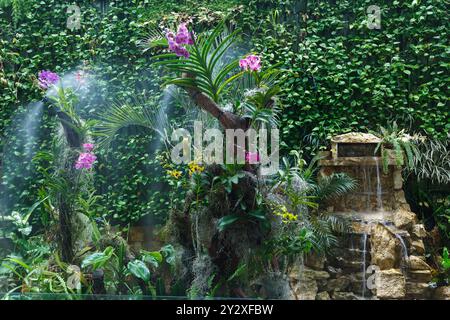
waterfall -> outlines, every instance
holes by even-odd
[[[407,247],[403,239],[400,234],[396,233],[395,232],[395,236],[399,241],[401,245],[402,257],[402,272],[405,273],[405,268],[407,267],[408,259],[408,252]]]
[[[370,211],[370,184],[368,183],[369,179],[368,176],[367,167],[366,166],[362,166],[363,172],[364,181],[363,182],[364,193],[366,193],[366,205],[367,211]]]
[[[362,252],[363,258],[363,265],[362,288],[362,295],[363,299],[365,297],[366,281],[366,261],[367,247],[367,243],[368,235],[367,231],[365,231],[363,237],[363,254]]]
[[[1,174],[1,181],[2,185],[0,201],[0,214],[9,214],[17,204],[21,204],[21,200],[31,181],[33,173],[33,165],[32,160],[39,148],[39,131],[41,124],[43,109],[43,102],[35,102],[28,105],[24,111],[17,114],[13,119],[11,124],[6,133],[7,140],[4,146],[3,160]]]
[[[379,211],[383,211],[382,194],[382,188],[381,184],[380,171],[378,159],[379,158],[375,157],[376,168],[377,184],[377,210]]]

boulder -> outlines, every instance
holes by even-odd
[[[415,224],[412,228],[412,235],[416,237],[417,238],[425,238],[427,234],[427,233],[423,224]]]
[[[397,256],[397,242],[396,238],[387,228],[380,224],[373,227],[371,237],[370,236],[371,244],[371,251],[372,263],[378,267],[383,270],[387,269],[391,269],[395,267]]]
[[[334,277],[338,277],[339,276],[343,273],[342,270],[342,269],[335,267],[331,266],[327,266],[327,270],[330,275]]]
[[[423,255],[425,252],[425,248],[424,244],[422,240],[415,240],[417,241],[412,241],[411,244],[412,252],[418,255]]]
[[[334,300],[359,300],[358,296],[351,292],[341,292],[337,291],[332,294],[333,301]]]
[[[329,278],[331,276],[326,271],[316,270],[303,266],[299,265],[295,265],[291,270],[289,274],[289,278],[295,280],[299,281],[312,280],[325,280]]]
[[[331,298],[329,294],[327,293],[329,292],[324,291],[322,292],[317,293],[316,298],[316,300],[331,300]]]
[[[411,211],[411,209],[405,198],[405,195],[403,190],[394,190],[394,200],[396,204],[396,208],[400,208],[407,211]]]
[[[413,212],[406,210],[402,208],[398,208],[393,214],[393,221],[396,227],[402,229],[408,229],[412,228],[415,223],[417,218],[415,214]]]
[[[307,255],[305,261],[305,266],[309,267],[313,269],[320,270],[324,268],[324,264],[326,259],[324,255],[318,255],[313,253]]]
[[[432,277],[432,275],[431,270],[412,270],[408,272],[408,277],[416,282],[428,283],[427,282],[431,281]]]
[[[421,257],[417,256],[410,256],[409,259],[409,268],[412,270],[431,270],[431,268]]]
[[[419,299],[429,299],[431,294],[431,289],[427,283],[406,282],[406,294],[408,298]]]
[[[394,269],[387,270],[381,270],[376,273],[377,278],[376,285],[376,294],[377,298],[382,299],[399,299],[404,298],[406,293],[405,284],[405,279],[403,275],[400,270]]]
[[[329,280],[327,283],[326,287],[326,291],[344,291],[350,286],[351,282],[349,278],[345,276],[341,276],[341,277],[334,279]]]
[[[318,289],[318,285],[317,281],[322,281],[327,279],[331,276],[325,271],[320,271],[311,269],[303,266],[299,264],[299,265],[294,266],[289,274],[289,278],[293,289],[293,293],[298,300],[315,300]]]
[[[293,293],[296,299],[299,300],[315,300],[318,290],[317,282],[315,280],[309,279],[308,280],[300,281],[297,282],[290,286],[293,288]]]
[[[440,300],[450,300],[450,286],[443,286],[435,289],[433,297],[433,299]]]

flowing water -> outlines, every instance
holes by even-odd
[[[362,252],[363,258],[362,257],[363,265],[363,271],[362,282],[363,280],[362,289],[362,295],[363,299],[365,297],[366,281],[366,259],[367,247],[368,233],[366,232],[364,232],[363,238],[362,243],[363,241],[363,248]]]
[[[402,257],[402,263],[401,268],[403,273],[405,274],[407,266],[408,260],[408,252],[407,247],[404,240],[400,234],[396,233],[395,232],[395,236],[399,241],[401,245]]]
[[[383,211],[382,192],[381,180],[380,175],[379,161],[377,157],[374,157],[376,165],[376,170],[377,184],[377,188],[376,192],[377,196],[377,210],[379,211]]]
[[[4,148],[4,152],[1,167],[1,179],[2,187],[0,194],[0,214],[10,214],[16,205],[22,205],[22,198],[26,196],[26,191],[32,182],[32,177],[34,172],[33,159],[39,147],[39,132],[41,125],[43,110],[43,102],[37,102],[35,103],[30,103],[23,111],[18,113],[13,119],[11,124],[7,130],[5,135],[7,138]]]

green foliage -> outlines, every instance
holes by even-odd
[[[375,154],[382,145],[384,147],[381,152],[383,165],[383,170],[386,174],[388,172],[388,168],[390,156],[388,149],[393,150],[395,157],[396,166],[401,166],[405,165],[408,170],[413,171],[415,159],[418,154],[417,143],[418,138],[407,135],[405,129],[399,129],[397,123],[394,121],[391,127],[385,128],[380,125],[380,134],[381,142],[377,146],[375,150]]]
[[[84,119],[91,119],[104,112],[105,106],[118,101],[133,105],[133,97],[159,97],[158,75],[149,68],[149,60],[144,56],[137,42],[146,36],[153,22],[167,21],[190,13],[200,25],[209,26],[234,12],[237,1],[210,1],[202,6],[201,10],[189,0],[182,3],[151,0],[135,2],[130,0],[110,2],[107,9],[102,11],[90,0],[77,1],[81,14],[81,29],[71,31],[66,28],[68,2],[58,0],[25,1],[2,0],[7,6],[0,7],[0,149],[4,148],[5,142],[14,137],[5,131],[17,109],[27,110],[26,105],[31,101],[41,99],[42,93],[37,84],[36,77],[40,70],[53,70],[61,75],[83,65],[87,67],[87,71],[94,76],[95,90],[78,110]],[[100,167],[96,169],[95,186],[103,195],[99,201],[116,220],[125,223],[138,220],[145,215],[164,215],[164,208],[169,202],[162,191],[164,183],[158,163],[151,156],[153,152],[152,145],[157,137],[150,132],[131,128],[122,130],[109,151],[99,150],[97,154]],[[18,204],[17,210],[31,206],[35,201],[40,186],[41,176],[29,176],[16,169],[9,186],[0,186],[0,190],[24,190],[10,199],[11,203]],[[49,130],[53,130],[54,122],[45,116],[40,131],[42,135],[36,142],[44,151],[48,146]],[[19,22],[14,26],[11,20],[11,4],[27,2],[20,10]],[[23,154],[17,153],[17,159],[22,159]]]
[[[131,274],[137,278],[141,279],[146,282],[150,280],[150,272],[145,263],[139,260],[133,260],[135,261],[130,261],[127,266],[127,267]]]
[[[269,250],[276,254],[284,254],[292,258],[312,249],[316,252],[323,253],[328,251],[338,244],[337,234],[341,234],[347,230],[347,223],[341,219],[321,212],[319,204],[328,199],[332,199],[341,196],[354,189],[356,185],[353,179],[344,174],[335,174],[318,179],[315,175],[318,157],[316,157],[307,165],[300,152],[291,151],[292,159],[284,157],[282,161],[284,165],[279,171],[277,181],[273,189],[284,199],[282,205],[269,200],[269,205],[275,207],[274,214],[281,216],[286,215],[287,219],[282,220],[285,224],[275,237],[268,242]],[[280,206],[282,212],[277,213]]]
[[[448,185],[450,182],[450,151],[449,140],[428,139],[418,144],[418,151],[414,158],[414,167],[413,172],[418,178],[424,180],[426,179],[442,185]]]
[[[448,250],[445,246],[445,248],[443,248],[443,252],[442,257],[443,258],[442,263],[442,267],[446,270],[450,269],[450,259]]]
[[[114,249],[112,247],[108,247],[102,252],[97,252],[90,255],[83,259],[83,260],[80,267],[85,268],[89,266],[94,270],[101,268],[112,258],[114,253]]]
[[[219,219],[217,225],[218,230],[222,232],[228,228],[233,224],[240,221],[251,221],[255,223],[261,223],[262,228],[266,231],[270,230],[270,222],[266,214],[266,212],[261,209],[255,210],[242,215],[227,215]]]
[[[189,46],[190,57],[187,59],[182,59],[178,57],[173,53],[156,56],[155,59],[163,59],[155,63],[161,65],[170,70],[179,73],[184,72],[191,77],[177,77],[169,79],[165,84],[174,84],[181,87],[196,88],[200,90],[216,102],[220,101],[221,95],[227,88],[230,83],[243,75],[243,70],[230,77],[230,73],[239,67],[239,58],[234,58],[229,62],[224,62],[224,56],[232,45],[236,43],[239,29],[223,36],[224,24],[221,23],[209,33],[199,35],[194,41],[194,45]]]
[[[386,125],[394,120],[402,127],[412,127],[421,133],[435,137],[446,138],[450,128],[447,98],[448,76],[448,64],[443,61],[448,57],[446,35],[448,27],[446,3],[438,0],[409,2],[384,0],[376,3],[382,10],[381,29],[370,30],[367,26],[366,8],[371,4],[365,0],[351,1],[287,1],[253,0],[243,14],[244,28],[250,30],[256,52],[263,52],[263,60],[272,64],[281,62],[290,74],[282,86],[283,90],[282,139],[285,150],[300,148],[307,143],[306,148],[313,152],[318,148],[325,147],[329,138],[336,134],[354,131],[376,130],[379,125]]]
[[[338,198],[344,195],[356,187],[356,181],[348,175],[341,173],[336,173],[329,176],[326,176],[318,180],[317,184],[312,186],[313,194],[317,197],[318,201],[328,200],[329,199]]]

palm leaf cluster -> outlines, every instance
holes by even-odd
[[[188,48],[191,56],[187,59],[182,59],[178,57],[173,53],[162,54],[155,57],[155,59],[162,59],[155,63],[163,66],[179,75],[169,79],[165,84],[174,84],[181,87],[196,88],[210,97],[213,101],[218,102],[230,83],[243,75],[242,71],[230,76],[231,73],[238,68],[239,62],[239,58],[235,58],[228,62],[225,56],[228,50],[238,39],[238,30],[231,32],[223,32],[225,23],[221,23],[209,33],[201,34],[196,37],[194,44]],[[149,45],[153,47],[163,44],[167,44],[167,41],[163,39],[158,39],[157,42],[153,42]],[[183,73],[189,75],[188,77],[182,77]]]
[[[127,102],[115,102],[99,117],[103,120],[96,126],[96,134],[101,137],[99,145],[106,146],[110,144],[114,139],[119,131],[124,128],[132,126],[137,126],[149,129],[154,131],[164,138],[166,138],[166,133],[164,128],[167,128],[168,124],[167,118],[165,112],[159,112],[161,107],[157,104],[153,102],[148,102],[152,105],[150,106],[145,102],[135,100],[133,103]]]

